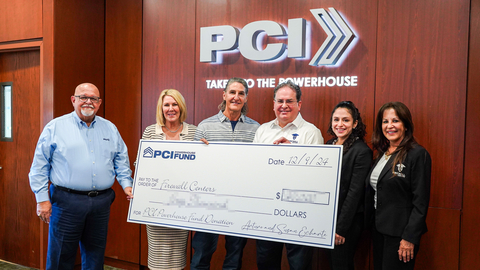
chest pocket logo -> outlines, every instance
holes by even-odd
[[[295,133],[293,133],[292,136],[292,140],[289,141],[292,143],[297,143],[298,145],[297,137],[299,137],[299,134]]]
[[[396,165],[398,172],[394,172],[395,175],[399,177],[405,178],[405,174],[401,173],[406,166],[400,163],[401,164],[398,164]]]

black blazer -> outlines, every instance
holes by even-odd
[[[377,187],[377,207],[375,211],[374,206],[374,191],[370,184],[371,173],[377,164],[378,160],[375,163],[366,180],[366,206],[367,218],[371,217],[375,214],[374,218],[376,230],[383,234],[401,238],[414,244],[419,244],[421,235],[427,231],[426,220],[430,195],[431,167],[431,158],[428,152],[421,146],[415,145],[413,149],[409,150],[403,163],[396,165],[392,174],[392,167],[396,154],[391,156],[379,176]]]
[[[364,208],[363,205],[365,192],[364,191],[364,181],[370,169],[372,162],[372,150],[368,147],[366,143],[360,140],[356,140],[348,151],[343,155],[342,162],[342,167],[340,183],[340,189],[338,203],[338,212],[336,229],[336,233],[341,236],[345,236],[352,224],[353,219],[356,213],[363,212]],[[332,144],[334,140],[330,140],[326,144]]]

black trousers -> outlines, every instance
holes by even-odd
[[[341,245],[336,245],[333,250],[328,250],[331,269],[334,270],[354,270],[354,258],[357,245],[363,230],[364,212],[356,214],[353,220],[350,228],[346,235],[342,235],[345,239],[345,243]]]
[[[379,233],[374,227],[373,232],[373,245],[374,267],[375,270],[413,270],[418,252],[419,248],[419,244],[414,246],[414,259],[409,261],[410,262],[405,263],[399,259],[398,250],[400,245],[401,237],[396,237],[383,234]]]

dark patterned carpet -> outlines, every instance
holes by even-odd
[[[15,264],[14,264],[0,260],[0,269],[9,269],[28,270],[32,270],[35,268],[31,268]]]

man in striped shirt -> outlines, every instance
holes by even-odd
[[[238,78],[231,78],[227,83],[223,93],[223,100],[219,107],[219,113],[202,121],[198,126],[195,135],[194,140],[201,140],[208,144],[209,141],[238,142],[252,142],[259,123],[245,115],[247,112],[247,104],[248,86],[244,79]],[[212,256],[216,249],[219,235],[201,232],[196,232],[191,243],[194,250],[191,263],[191,270],[210,269],[210,263]],[[230,236],[225,236],[225,246],[227,253],[223,265],[223,269],[241,269],[243,250],[247,242],[246,238]]]

